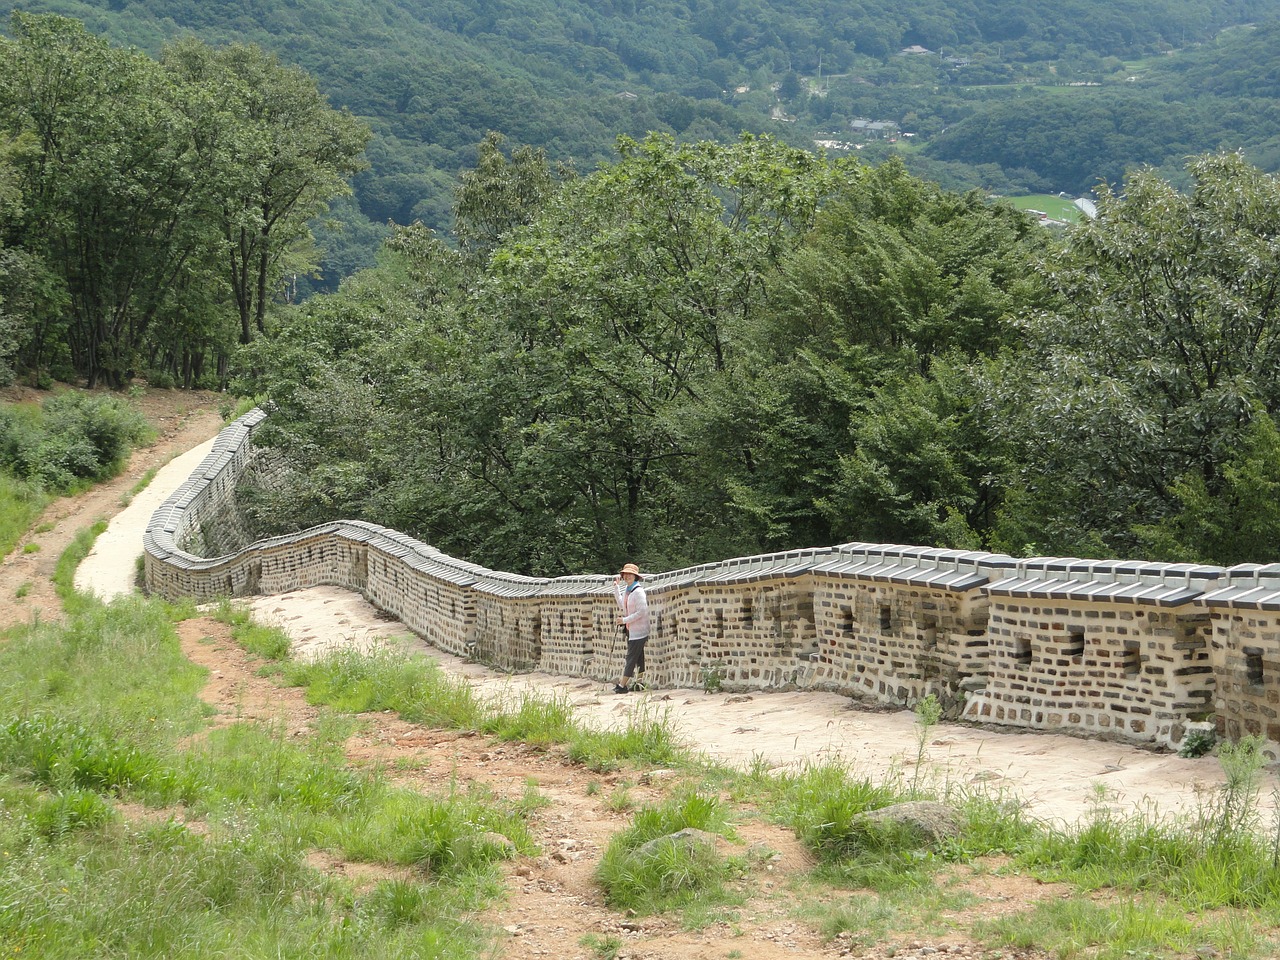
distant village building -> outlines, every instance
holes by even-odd
[[[874,138],[897,137],[899,126],[895,121],[874,121],[863,118],[859,118],[850,122],[850,129],[854,134]]]
[[[616,94],[616,99],[627,101],[634,101],[639,99],[637,94],[627,91],[623,91]]]
[[[933,53],[928,48],[918,45],[913,45],[904,48],[900,51],[900,55],[923,55]]]

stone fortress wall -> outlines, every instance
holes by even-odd
[[[1020,559],[994,554],[863,542],[735,559],[645,576],[654,623],[647,651],[651,685],[698,687],[714,675],[727,690],[806,689],[833,691],[906,708],[935,693],[956,717],[1014,728],[1091,735],[1176,749],[1191,725],[1212,719],[1221,736],[1261,735],[1272,758],[1280,757],[1280,564],[1230,567],[1053,558]],[[357,591],[440,649],[515,671],[532,669],[609,681],[620,672],[626,646],[616,622],[611,574],[542,579],[497,572],[453,558],[404,534],[366,522],[341,521],[258,542],[225,556],[200,557],[204,544],[235,542],[244,534],[234,506],[234,486],[252,457],[251,433],[266,415],[255,409],[224,430],[203,463],[152,517],[145,536],[145,576],[151,592],[173,599],[270,594],[329,584]]]

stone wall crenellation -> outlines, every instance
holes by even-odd
[[[1212,718],[1222,736],[1260,735],[1272,757],[1280,756],[1280,565],[1214,566],[1007,556],[897,545],[854,543],[717,562],[645,577],[653,615],[647,679],[655,686],[699,687],[713,677],[727,690],[822,689],[908,708],[932,693],[955,715],[971,721],[1177,747],[1190,725]],[[493,571],[452,557],[397,531],[359,521],[338,521],[250,544],[220,556],[202,556],[212,545],[244,543],[245,531],[234,498],[237,480],[253,461],[252,433],[265,416],[254,410],[223,431],[206,460],[152,517],[145,538],[146,583],[152,592],[174,599],[269,594],[324,584],[356,590],[443,651],[513,670],[536,669],[606,681],[618,675],[627,646],[616,624],[611,574],[545,579]]]

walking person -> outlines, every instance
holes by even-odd
[[[614,581],[616,599],[619,609],[617,623],[625,629],[627,634],[627,653],[622,677],[614,687],[614,694],[628,693],[632,687],[634,676],[643,676],[645,668],[644,648],[648,638],[650,620],[646,593],[642,585],[643,578],[636,563],[626,563]],[[638,690],[642,686],[638,681],[635,686]]]

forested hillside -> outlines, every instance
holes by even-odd
[[[538,153],[489,142],[459,195],[460,250],[417,228],[397,233],[391,261],[306,304],[241,355],[239,387],[269,397],[272,415],[260,438],[277,449],[271,479],[247,503],[265,534],[340,517],[361,517],[408,531],[447,551],[493,567],[546,575],[615,568],[627,557],[664,569],[718,558],[856,540],[1087,557],[1123,556],[1226,563],[1273,560],[1280,527],[1280,306],[1274,293],[1280,269],[1280,182],[1231,154],[1199,157],[1188,166],[1186,195],[1150,172],[1129,177],[1123,196],[1103,191],[1098,217],[1057,238],[1023,215],[978,193],[945,193],[892,162],[828,161],[768,139],[684,146],[657,136],[622,143],[618,160],[587,177],[561,181]]]
[[[334,106],[348,108],[372,127],[368,169],[355,180],[358,211],[339,206],[336,217],[448,228],[456,175],[475,163],[475,147],[490,130],[545,150],[552,161],[573,161],[584,173],[611,157],[614,137],[659,131],[686,139],[732,141],[741,131],[770,132],[793,145],[853,141],[850,124],[860,118],[893,124],[916,139],[865,145],[874,158],[903,148],[909,167],[954,188],[978,186],[995,191],[1088,191],[1100,176],[1113,182],[1134,163],[1160,164],[1206,148],[1263,145],[1278,132],[1271,112],[1214,98],[1247,95],[1256,76],[1275,75],[1275,44],[1244,40],[1255,57],[1232,93],[1198,83],[1198,75],[1145,70],[1143,84],[1124,84],[1135,60],[1212,42],[1221,28],[1276,16],[1277,0],[1074,2],[992,0],[846,3],[835,0],[624,0],[600,3],[571,0],[429,3],[406,0],[251,0],[231,5],[171,0],[31,0],[20,7],[77,17],[94,33],[158,56],[163,45],[189,31],[210,44],[253,42],[312,73]],[[322,238],[330,279],[368,262],[376,238],[360,226]],[[905,56],[899,52],[915,45],[931,53]],[[1102,83],[1102,87],[1057,87],[1068,82]]]
[[[926,149],[929,157],[977,166],[986,164],[1032,172],[1042,189],[1084,192],[1100,179],[1117,184],[1126,170],[1145,164],[1161,168],[1161,174],[1182,183],[1180,170],[1186,155],[1212,149],[1245,149],[1251,160],[1269,171],[1280,167],[1280,26],[1275,22],[1228,32],[1203,46],[1156,58],[1100,86],[1025,90],[1017,97],[982,104],[938,136]]]

